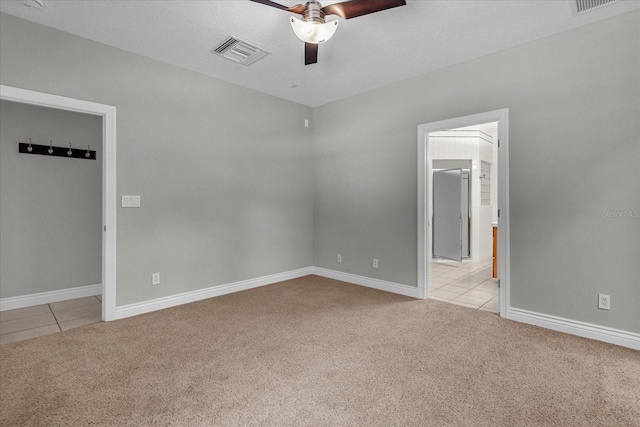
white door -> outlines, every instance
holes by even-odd
[[[433,172],[433,256],[459,261],[462,261],[462,169],[449,169],[447,170],[439,170]]]

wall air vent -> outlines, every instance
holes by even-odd
[[[243,65],[248,66],[269,55],[269,52],[252,45],[246,42],[233,37],[231,37],[210,51],[234,62],[239,63]]]
[[[617,0],[570,0],[575,3],[575,14],[581,14],[601,7],[619,1]]]

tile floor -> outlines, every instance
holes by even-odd
[[[57,332],[63,331],[84,325],[101,321],[102,308],[101,301],[101,296],[92,296],[53,303],[0,312],[0,345],[32,338]]]
[[[472,308],[499,313],[498,298],[498,281],[492,277],[492,260],[478,262],[466,260],[459,262],[439,259],[431,261],[430,268],[429,297],[435,299]]]

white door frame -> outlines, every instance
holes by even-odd
[[[102,251],[102,321],[115,320],[116,298],[116,209],[117,205],[116,190],[116,107],[97,103],[33,91],[4,85],[0,85],[0,99],[8,101],[88,114],[101,116],[103,127],[102,176],[102,214],[103,228]]]
[[[498,275],[500,280],[499,297],[499,308],[501,317],[508,317],[510,294],[509,199],[509,141],[508,108],[435,122],[418,125],[418,246],[417,250],[418,260],[417,284],[419,297],[425,299],[429,297],[429,261],[431,257],[431,229],[428,213],[431,202],[427,196],[427,190],[429,186],[429,173],[430,169],[428,161],[429,133],[487,123],[498,122],[498,208],[499,212],[498,223]]]

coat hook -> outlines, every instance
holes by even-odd
[[[33,150],[31,143],[31,138],[29,138],[29,146],[27,148],[28,152],[32,152]]]
[[[90,145],[88,145],[87,152],[85,153],[85,157],[88,158],[91,156],[90,149]]]
[[[71,143],[69,143],[69,150],[67,151],[67,155],[71,156],[73,153],[71,147]]]
[[[53,144],[51,139],[50,141],[50,148],[48,149],[48,153],[51,154],[53,154]]]

